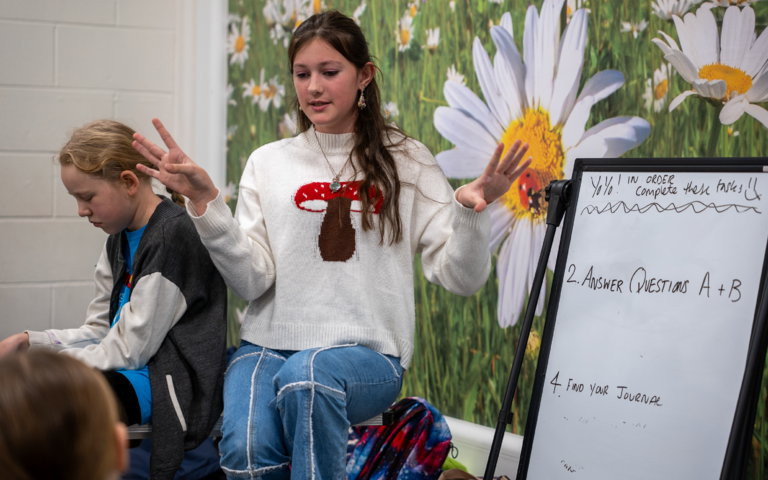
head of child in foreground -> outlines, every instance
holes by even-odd
[[[33,351],[25,354],[19,353],[0,358],[0,471],[4,480],[41,480],[45,479],[74,480],[101,480],[118,477],[127,465],[127,434],[125,426],[119,422],[116,401],[105,379],[96,371],[74,358],[46,351]]]
[[[87,218],[93,225],[109,234],[116,234],[126,229],[134,230],[143,226],[136,224],[140,218],[138,214],[148,201],[152,202],[155,198],[152,189],[151,178],[140,172],[135,166],[140,163],[150,168],[155,168],[132,147],[134,129],[114,120],[97,120],[73,131],[69,140],[59,152],[58,159],[61,165],[61,179],[69,194],[76,198],[79,215]],[[174,202],[184,205],[184,200],[181,195],[172,192]]]

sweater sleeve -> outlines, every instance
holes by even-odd
[[[491,269],[491,263],[489,246],[490,230],[490,214],[488,209],[479,213],[460,204],[455,198],[454,192],[432,155],[423,145],[418,144],[419,148],[415,149],[415,160],[423,166],[419,174],[412,215],[412,230],[417,253],[421,253],[421,260],[424,274],[429,281],[442,286],[453,293],[466,296],[474,294],[485,284]]]
[[[120,313],[120,318],[99,343],[79,348],[64,348],[62,351],[100,370],[113,370],[118,369],[135,370],[144,367],[160,347],[167,334],[187,310],[186,301],[179,287],[158,272],[140,277],[133,287],[129,303],[125,303]]]
[[[68,329],[50,329],[42,332],[28,331],[30,348],[44,348],[56,350],[90,345],[99,343],[110,332],[110,325],[109,312],[113,278],[105,244],[94,272],[94,279],[96,294],[88,307],[84,325],[78,328]]]
[[[254,162],[249,160],[240,182],[238,202],[234,218],[229,208],[223,199],[221,193],[209,203],[203,215],[198,216],[192,202],[188,202],[187,208],[204,245],[227,285],[236,295],[248,301],[258,298],[275,283],[275,264],[269,240],[255,180]]]

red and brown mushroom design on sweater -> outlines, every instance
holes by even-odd
[[[359,190],[360,182],[340,182],[340,188],[335,192],[331,191],[329,182],[313,182],[300,187],[294,196],[294,200],[298,208],[308,212],[325,213],[318,238],[319,251],[323,260],[329,262],[344,262],[352,258],[356,249],[355,230],[351,220],[351,212],[360,212],[352,209],[352,201],[360,201]],[[384,198],[380,198],[371,210],[375,214],[379,214]],[[375,188],[371,187],[371,197],[374,197]]]

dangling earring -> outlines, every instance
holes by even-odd
[[[361,110],[365,108],[367,106],[364,95],[364,89],[366,87],[362,87],[359,99],[357,103],[358,108]]]

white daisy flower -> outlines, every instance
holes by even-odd
[[[285,113],[282,119],[278,124],[278,133],[281,138],[289,138],[295,136],[298,132],[298,128],[295,114],[293,111],[291,114]]]
[[[422,49],[427,48],[430,52],[434,52],[436,50],[439,43],[440,35],[440,29],[441,28],[437,27],[433,29],[426,29],[425,33],[427,37],[427,44],[422,46]]]
[[[396,118],[399,114],[399,110],[398,110],[396,102],[387,102],[382,107],[383,112],[382,112],[385,117],[392,118]]]
[[[703,0],[656,0],[651,6],[654,14],[660,18],[666,20],[671,20],[673,15],[681,16],[691,9],[694,5],[698,4]]]
[[[396,38],[399,51],[404,51],[409,48],[413,37],[413,19],[407,11],[398,23],[398,27],[396,31]]]
[[[456,70],[455,64],[453,64],[448,68],[446,73],[447,81],[451,82],[455,82],[462,85],[465,85],[465,77]]]
[[[646,87],[646,91],[643,97],[645,101],[645,106],[648,111],[652,109],[657,113],[662,110],[666,102],[669,90],[668,67],[666,63],[662,63],[661,67],[654,71],[653,79],[647,79]]]
[[[232,28],[233,25],[236,25],[240,23],[241,19],[240,15],[232,13],[227,14],[227,22],[228,28]]]
[[[261,97],[259,101],[259,106],[262,111],[267,111],[271,102],[275,108],[280,108],[282,99],[285,95],[285,86],[277,83],[278,77],[276,74],[267,84],[262,83],[261,92]],[[262,71],[262,77],[263,75],[263,69]]]
[[[230,32],[227,38],[227,52],[231,55],[229,64],[231,65],[237,62],[242,69],[245,62],[248,58],[248,44],[250,40],[250,27],[248,21],[248,17],[243,17],[240,30],[236,24],[230,25]]]
[[[232,141],[233,137],[237,131],[238,127],[237,125],[233,125],[228,127],[227,128],[227,139],[228,141]]]
[[[452,13],[455,13],[455,2],[456,1],[452,0],[449,3],[449,7]]]
[[[505,12],[500,25],[490,31],[497,50],[492,62],[478,37],[472,46],[475,71],[485,102],[467,87],[451,81],[444,82],[444,95],[450,107],[437,107],[434,116],[435,128],[457,148],[438,153],[437,159],[446,176],[453,178],[475,178],[482,174],[499,142],[503,142],[507,150],[516,139],[529,143],[533,163],[513,185],[508,193],[489,206],[491,218],[491,250],[498,250],[497,274],[499,281],[498,321],[502,327],[513,325],[520,314],[533,281],[546,228],[546,204],[544,200],[544,188],[553,180],[570,177],[576,158],[616,157],[641,144],[650,132],[650,124],[639,117],[614,117],[586,129],[592,106],[624,85],[624,74],[611,70],[599,72],[588,80],[579,94],[587,34],[587,12],[581,8],[574,15],[561,38],[558,22],[565,0],[544,0],[540,17],[534,6],[528,7],[523,38],[524,63],[514,41],[511,14]],[[541,295],[535,311],[541,312],[545,297]]]
[[[352,17],[356,24],[360,26],[360,18],[364,12],[367,6],[365,0],[363,0],[359,6],[354,10]]]
[[[418,0],[416,0],[409,3],[408,4],[407,9],[407,13],[411,18],[415,18],[415,17],[418,12]]]
[[[638,37],[638,34],[646,29],[648,25],[648,21],[642,20],[638,23],[628,22],[622,22],[621,32],[625,33],[630,31],[635,39]]]
[[[734,131],[734,129],[730,127],[727,130],[727,134],[730,136],[734,137],[738,137],[739,135],[739,131]]]
[[[712,0],[708,3],[715,7],[723,7],[736,6],[743,7],[748,6],[761,0]]]
[[[226,96],[227,102],[229,105],[236,106],[237,104],[236,100],[232,99],[232,96],[234,92],[234,86],[231,84],[227,84],[226,89]]]
[[[246,83],[242,84],[243,92],[243,98],[251,98],[252,104],[257,104],[262,100],[263,94],[263,87],[262,89],[263,81],[264,71],[262,68],[260,75],[260,79],[259,84],[253,79]]]
[[[664,53],[665,57],[685,80],[692,84],[693,89],[683,92],[670,103],[669,111],[673,110],[691,95],[698,95],[704,98],[718,100],[724,104],[719,116],[722,124],[729,125],[736,121],[746,112],[768,127],[768,111],[754,103],[768,102],[768,28],[758,38],[755,31],[755,14],[751,7],[740,8],[733,6],[726,10],[723,20],[721,35],[718,35],[717,24],[710,8],[702,7],[694,14],[689,12],[682,21],[678,16],[673,17],[682,49],[676,43],[672,38],[660,31],[667,41],[657,38],[652,40]]]
[[[220,193],[224,199],[225,203],[229,203],[230,200],[234,200],[237,198],[236,187],[233,182],[230,181],[225,188],[222,189]]]
[[[245,317],[246,310],[237,308],[235,309],[236,313],[236,317],[239,324],[242,325],[243,322]]]

